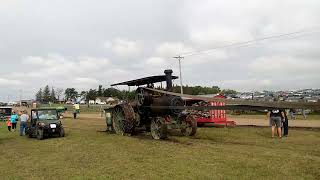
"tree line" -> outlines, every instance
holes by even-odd
[[[82,91],[78,92],[75,88],[67,88],[64,90],[60,88],[56,89],[52,87],[51,88],[47,85],[42,89],[41,87],[35,96],[38,102],[45,103],[51,102],[54,103],[58,101],[58,100],[62,100],[62,95],[64,95],[63,101],[74,101],[78,99],[88,102],[90,100],[96,100],[97,97],[115,97],[119,99],[123,99],[132,100],[135,98],[136,93],[135,91],[119,90],[111,87],[109,88],[105,88],[100,84],[97,89],[91,89],[87,91]],[[214,94],[220,93],[226,95],[236,94],[236,90],[226,89],[221,90],[218,86],[207,87],[199,86],[183,86],[183,90],[185,94],[195,95]],[[180,93],[180,86],[173,86],[172,89],[173,92]],[[156,87],[156,89],[161,89],[161,87]]]
[[[60,88],[54,89],[52,86],[50,89],[49,85],[47,85],[42,89],[41,87],[39,90],[36,94],[35,97],[36,101],[43,103],[56,102],[61,98],[63,91],[64,90]]]

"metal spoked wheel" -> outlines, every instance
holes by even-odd
[[[118,105],[113,109],[112,116],[112,120],[113,128],[117,134],[126,135],[124,134],[130,135],[133,133],[135,125],[135,116],[133,108],[128,104],[120,104],[122,105]]]
[[[197,130],[197,123],[196,119],[192,116],[190,115],[189,115],[182,117],[183,119],[181,121],[181,133],[185,136],[194,136],[196,134]]]
[[[165,124],[163,119],[161,118],[156,118],[158,119],[153,119],[151,122],[151,126],[150,128],[152,137],[157,140],[162,139],[166,139],[167,137],[167,125]]]

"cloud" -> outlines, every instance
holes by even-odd
[[[143,48],[143,47],[141,43],[137,41],[131,41],[126,39],[120,38],[115,38],[112,42],[108,41],[107,40],[104,44],[104,48],[109,49],[111,49],[113,53],[114,53],[118,56],[125,56],[123,57],[135,56],[139,55],[142,52]]]
[[[0,78],[0,86],[5,86],[3,87],[8,86],[15,86],[22,85],[22,82],[21,81],[12,79]]]
[[[198,2],[196,6],[193,1],[188,1],[184,4],[183,13],[181,20],[185,27],[191,41],[200,47],[206,49],[236,42],[240,42],[273,35],[295,31],[309,29],[309,30],[318,25],[318,21],[319,11],[318,13],[319,2],[314,0],[304,1],[283,1],[280,3],[276,0],[267,0],[257,1],[253,0],[243,1],[235,1],[229,0],[223,1],[207,1]],[[284,14],[283,9],[287,9]]]
[[[89,73],[106,68],[111,65],[110,61],[106,58],[94,57],[87,56],[68,59],[68,58],[61,55],[55,54],[50,54],[47,56],[29,56],[25,58],[22,58],[22,64],[33,66],[35,66],[38,68],[26,73],[20,74],[22,73],[16,73],[15,76],[39,77],[40,76],[44,77],[49,76],[64,76],[70,74],[78,75],[84,73],[84,72]]]
[[[81,77],[83,78],[75,78],[74,81],[76,83],[83,84],[81,83],[92,84],[96,85],[100,82],[96,79],[92,78]]]
[[[147,66],[148,65],[155,66],[160,66],[160,67],[165,65],[165,63],[166,63],[164,59],[160,57],[150,57],[152,58],[148,58],[146,61]]]
[[[318,61],[311,60],[307,59],[299,59],[294,57],[286,56],[271,56],[267,57],[260,57],[258,58],[250,64],[249,63],[249,67],[253,72],[260,73],[267,73],[272,74],[276,73],[287,74],[296,74],[313,73],[318,72],[318,67],[320,66],[320,62]]]
[[[193,52],[194,50],[193,48],[188,46],[183,43],[179,42],[163,42],[165,43],[161,43],[156,49],[156,54],[161,55],[159,56],[164,56],[171,57],[182,54],[190,52]]]

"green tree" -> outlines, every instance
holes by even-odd
[[[40,88],[38,92],[36,94],[36,101],[41,102],[42,102],[42,89]]]
[[[55,92],[57,97],[57,100],[61,100],[60,99],[62,95],[64,90],[61,88],[57,88]]]
[[[57,101],[56,94],[54,88],[52,88],[51,91],[50,97],[50,101],[54,103]]]
[[[94,89],[90,89],[86,94],[86,98],[85,98],[87,102],[90,100],[96,100],[97,96],[97,91]]]
[[[136,91],[126,91],[125,90],[121,91],[122,95],[121,96],[123,100],[123,98],[129,100],[134,100],[136,96]],[[119,96],[118,99],[120,99]]]
[[[80,96],[81,100],[86,100],[86,97],[88,92],[84,91],[81,91]]]
[[[50,94],[50,90],[48,85],[46,85],[43,91],[43,96],[42,94],[43,98],[43,102],[48,103],[50,100],[51,99]]]
[[[121,99],[122,98],[124,93],[114,88],[108,88],[104,90],[103,95],[106,97],[117,97]]]
[[[78,94],[78,92],[74,89],[76,88],[67,88],[65,91],[65,99],[68,100],[75,100],[77,98]]]
[[[225,95],[237,94],[237,91],[230,89],[224,89],[220,92]]]
[[[104,93],[104,91],[102,87],[102,85],[99,85],[98,89],[97,94],[98,97],[102,97]]]

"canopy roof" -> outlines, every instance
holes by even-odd
[[[133,86],[137,86],[149,84],[160,82],[166,81],[166,76],[164,75],[159,75],[157,76],[151,76],[138,79],[127,81],[119,83],[113,84],[110,86],[124,85]],[[176,76],[172,76],[172,79],[178,79],[178,77]]]

